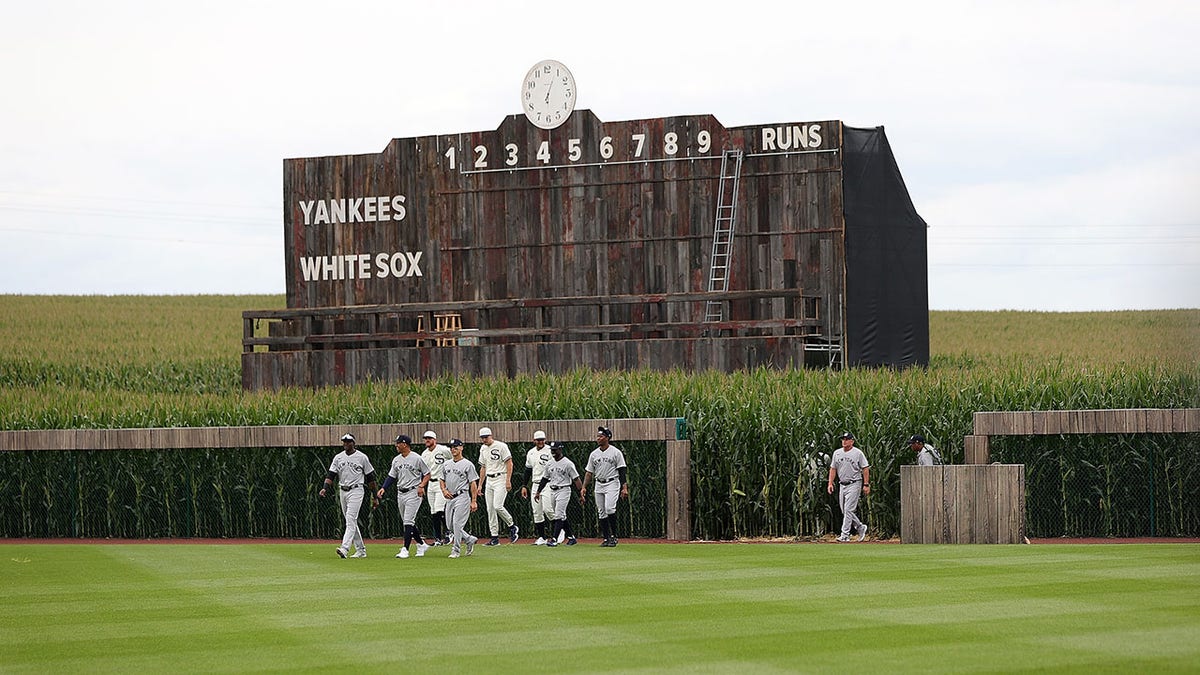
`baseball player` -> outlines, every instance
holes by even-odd
[[[442,474],[442,465],[447,461],[452,461],[452,454],[449,447],[437,443],[437,435],[431,429],[423,434],[425,449],[421,456],[430,470],[430,483],[435,487],[426,489],[426,498],[430,508],[434,539],[433,545],[437,546],[448,543],[449,532],[444,519],[445,499],[441,491],[437,486]]]
[[[533,496],[535,504],[548,494],[550,505],[548,509],[552,516],[552,529],[550,538],[544,544],[550,547],[557,546],[559,535],[565,532],[567,545],[575,545],[577,541],[571,529],[567,514],[571,485],[581,492],[580,502],[585,502],[582,496],[583,486],[576,468],[571,460],[563,456],[564,444],[555,440],[550,446],[553,459],[547,464]]]
[[[854,445],[855,439],[853,433],[847,432],[840,435],[842,447],[834,451],[831,459],[827,490],[829,494],[833,494],[835,478],[840,484],[839,505],[843,513],[843,522],[840,535],[837,540],[841,542],[849,541],[852,528],[858,528],[859,532],[858,541],[864,541],[868,527],[855,515],[861,494],[870,494],[869,465],[864,453]]]
[[[376,490],[376,483],[373,466],[365,454],[357,450],[354,436],[348,433],[341,437],[343,452],[338,453],[333,459],[323,483],[318,493],[320,497],[325,497],[334,480],[338,480],[339,500],[345,522],[345,528],[341,545],[335,550],[340,558],[346,558],[351,546],[355,547],[355,553],[349,556],[355,558],[366,558],[366,550],[358,524],[358,518],[364,496],[364,483],[370,487],[373,494]]]
[[[943,464],[942,458],[933,446],[927,443],[924,437],[919,434],[915,434],[907,441],[910,447],[916,454],[917,464],[921,466],[931,466]]]
[[[525,465],[526,469],[525,482],[531,487],[522,486],[521,493],[522,498],[530,498],[537,540],[534,545],[544,545],[546,541],[545,520],[548,513],[552,516],[551,493],[542,493],[541,499],[534,496],[538,492],[537,488],[544,474],[545,467],[552,459],[551,449],[546,446],[546,436],[543,430],[534,431],[533,437],[535,445],[527,451]]]
[[[481,489],[485,497],[491,538],[486,546],[499,546],[499,525],[502,520],[507,528],[511,543],[518,541],[518,530],[511,515],[504,506],[505,499],[511,488],[513,465],[511,453],[506,443],[493,439],[490,428],[482,427],[479,433],[481,440],[479,461]]]
[[[620,449],[610,444],[612,433],[611,429],[601,426],[597,432],[597,446],[589,456],[580,493],[581,504],[586,497],[588,484],[594,477],[595,483],[594,497],[598,513],[600,528],[603,539],[600,545],[604,547],[613,547],[617,545],[615,516],[618,498],[628,498],[627,468],[624,456]]]
[[[412,438],[401,433],[394,442],[398,455],[393,458],[389,472],[383,485],[376,494],[377,499],[383,499],[386,490],[394,484],[397,488],[397,503],[404,529],[404,545],[395,557],[403,559],[409,557],[409,548],[414,539],[417,543],[416,557],[423,557],[428,547],[415,524],[416,515],[430,479],[430,470],[422,458],[411,451]]]
[[[465,525],[469,515],[477,510],[477,500],[479,492],[479,475],[474,464],[464,458],[462,454],[463,442],[457,439],[452,439],[449,444],[452,455],[452,460],[442,465],[442,475],[439,486],[446,500],[446,517],[450,532],[451,552],[448,558],[458,558],[465,542],[465,555],[470,556],[478,539],[465,531]]]

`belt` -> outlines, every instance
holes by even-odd
[[[601,480],[597,479],[596,483],[602,484],[606,484],[611,482],[615,480],[617,480],[617,478],[612,478],[605,480]]]
[[[364,486],[360,484],[358,485],[339,485],[339,488],[343,491],[350,491],[356,489],[362,488]]]
[[[458,491],[460,492],[454,493],[451,497],[451,499],[456,498],[461,495],[465,494],[466,491]]]
[[[402,494],[409,492],[417,488],[415,487],[409,487],[411,488],[399,489],[398,488],[398,492]]]
[[[550,488],[552,490],[566,489],[571,487],[570,485],[566,485],[558,486],[551,485]]]
[[[840,484],[844,486],[853,484],[861,482],[861,478],[857,480],[847,481],[840,481]]]
[[[505,474],[499,473],[489,473],[488,472],[487,477],[492,478],[498,477]]]

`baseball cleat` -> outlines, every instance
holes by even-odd
[[[533,545],[538,546],[546,545],[547,544],[547,540],[543,537],[539,537],[534,543],[533,541]]]
[[[868,529],[865,523],[861,525],[861,530],[858,537],[858,541],[861,542],[865,539]]]
[[[571,546],[575,545],[578,543],[576,538],[573,536],[569,537],[568,537],[566,541],[566,545]]]
[[[610,547],[616,547],[618,544],[618,540],[615,536],[610,539]]]
[[[427,544],[419,544],[416,553],[416,557],[424,557],[425,553],[431,547]]]
[[[839,535],[837,539],[838,542],[848,542],[850,539],[848,535]]]
[[[601,547],[609,547],[611,544],[609,539],[603,539],[599,545]]]
[[[493,537],[484,545],[487,546],[498,546],[500,543],[498,537]]]
[[[394,557],[404,559],[409,557],[409,552],[407,548],[401,548],[397,555]]]
[[[365,550],[359,550],[349,557],[354,558],[364,558],[368,556]]]
[[[474,548],[475,544],[477,540],[473,540],[467,544],[466,549],[466,555],[468,556],[472,555]]]
[[[557,544],[558,542],[560,544],[564,542],[565,538],[565,532],[561,530],[557,536]]]
[[[460,554],[459,553],[455,551],[456,552],[451,552],[448,557],[449,558],[459,558]]]
[[[432,545],[435,546],[440,546],[444,545],[444,544],[443,540],[439,539],[435,539]]]
[[[553,539],[552,539],[545,541],[545,545],[548,547],[554,547],[558,546],[557,542]]]
[[[516,543],[519,538],[519,528],[514,523],[509,529],[510,543]]]
[[[347,556],[347,550],[339,546],[336,550],[337,555],[341,558],[345,559]]]

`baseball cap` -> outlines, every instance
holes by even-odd
[[[395,438],[394,443],[400,443],[411,444],[412,440],[408,435],[400,434]]]
[[[355,438],[352,434],[348,433],[344,435],[339,439],[343,442],[354,442]]]
[[[553,441],[549,443],[549,448],[554,449],[561,450],[565,448],[565,443],[558,441]]]
[[[914,434],[909,438],[908,442],[909,444],[916,443],[925,443],[925,439],[922,435],[918,434]]]
[[[539,430],[534,432],[533,437],[534,440],[546,440],[546,435],[544,431]]]
[[[610,438],[612,437],[612,431],[608,428],[603,426],[599,426],[597,433],[599,435],[603,435]]]
[[[460,447],[464,444],[460,439],[452,438],[448,443],[448,447]]]
[[[853,440],[855,438],[853,434],[850,432],[844,432],[839,438],[844,440],[849,439]]]
[[[428,430],[424,433],[423,438],[427,438],[437,440],[437,434],[431,430]]]
[[[482,439],[482,437],[491,436],[492,432],[490,428],[486,427],[482,427],[479,431],[479,435]]]

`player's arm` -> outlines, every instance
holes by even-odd
[[[512,482],[513,466],[513,462],[511,457],[505,461],[506,477],[506,491],[511,491]]]
[[[620,466],[618,469],[618,476],[621,488],[620,493],[620,497],[628,497],[627,466]]]
[[[327,474],[319,491],[318,494],[322,497],[326,496],[326,492],[332,485],[334,480],[337,478],[338,474],[332,470],[327,472]]]
[[[521,493],[522,498],[527,498],[528,496],[526,485],[532,485],[532,478],[533,468],[527,459],[526,467]],[[535,490],[535,493],[541,490]]]
[[[591,471],[586,471],[580,490],[580,496],[582,500],[586,496],[587,492],[587,487],[591,482],[593,478],[593,475]]]
[[[870,490],[870,481],[869,476],[870,472],[869,467],[863,467],[862,471],[863,475],[863,494],[869,494]]]
[[[385,493],[390,487],[396,483],[396,479],[390,472],[384,482],[383,486],[377,491],[376,496],[377,499],[382,499]]]
[[[549,481],[549,475],[544,474],[537,487],[534,493],[534,498],[536,499],[540,498],[540,495],[545,488]]]
[[[831,465],[830,468],[828,478],[827,492],[832,495],[834,487],[834,482],[836,475],[836,471],[835,467]]]
[[[471,499],[470,510],[474,513],[477,509],[477,501],[480,490],[480,480],[475,480],[470,483]]]
[[[583,486],[582,482],[577,475],[573,480],[574,487],[582,494]]]
[[[453,498],[446,488],[446,484],[444,478],[439,479],[439,486],[441,490],[444,497],[449,500]]]
[[[427,472],[422,475],[421,481],[418,487],[418,497],[423,497],[426,492],[428,484],[431,478],[431,474]]]
[[[372,471],[366,475],[365,479],[370,489],[372,494],[379,492],[375,475],[375,471]],[[376,496],[376,502],[380,499]]]

